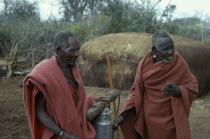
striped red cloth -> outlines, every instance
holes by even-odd
[[[75,105],[77,105],[78,101],[78,99],[77,90],[73,87],[70,85],[69,84],[70,92],[71,94]]]

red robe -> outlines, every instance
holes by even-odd
[[[124,104],[121,113],[135,106],[136,111],[136,115],[131,115],[122,123],[121,128],[125,138],[130,139],[136,139],[136,131],[141,135],[143,139],[191,139],[190,130],[188,119],[190,111],[190,106],[192,102],[195,98],[198,92],[198,88],[196,79],[191,73],[185,60],[176,52],[175,52],[173,60],[169,63],[165,63],[161,61],[154,63],[153,53],[149,52],[140,62],[138,66],[134,83],[130,91],[129,95]],[[161,93],[160,89],[166,87],[169,82],[175,82],[179,88],[181,92],[181,96],[177,97]]]
[[[81,139],[94,139],[96,134],[94,129],[90,122],[86,121],[86,114],[87,110],[91,107],[93,101],[93,97],[87,97],[85,92],[84,85],[77,69],[76,65],[72,68],[72,72],[75,78],[78,83],[78,101],[75,107],[74,99],[71,92],[72,91],[65,79],[58,65],[55,57],[51,58],[43,61],[34,67],[33,71],[28,75],[26,77],[24,81],[24,101],[26,113],[28,120],[33,139],[47,139],[51,138],[54,134],[52,131],[45,127],[36,119],[35,102],[35,98],[38,91],[37,90],[41,91],[44,96],[46,100],[46,105],[47,111],[56,124],[61,128],[70,134],[75,136]],[[34,91],[34,87],[39,88]],[[55,138],[59,138],[57,135]]]

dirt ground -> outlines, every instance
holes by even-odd
[[[0,138],[3,139],[29,139],[31,138],[29,129],[24,109],[23,102],[22,90],[23,89],[18,86],[21,82],[22,81],[22,77],[15,77],[15,78],[8,80],[1,78],[0,81]],[[192,139],[209,139],[210,137],[210,94],[208,94],[208,95],[194,101],[194,102],[191,109],[190,121],[190,125],[191,129]],[[90,95],[101,96],[99,95],[106,94],[109,90],[109,89],[90,87],[86,87],[87,94]],[[123,90],[121,98],[121,102],[123,102],[124,101],[126,97],[128,92]]]

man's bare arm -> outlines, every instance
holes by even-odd
[[[75,139],[77,138],[69,134],[56,125],[54,121],[53,121],[49,115],[46,110],[46,103],[41,92],[40,91],[37,95],[36,100],[37,103],[36,108],[36,115],[37,117],[43,125],[52,131],[56,134],[62,137],[62,139]]]

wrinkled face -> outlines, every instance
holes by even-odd
[[[160,38],[159,42],[159,46],[154,47],[156,48],[156,53],[155,51],[157,58],[158,58],[164,62],[168,63],[172,61],[173,60],[174,50],[174,44],[172,40],[170,38],[166,37],[161,37],[163,38]]]
[[[79,55],[79,53],[80,45],[77,39],[73,38],[69,38],[69,46],[60,49],[62,61],[63,61],[68,64],[68,66],[72,67],[75,63],[75,62],[77,59]]]

